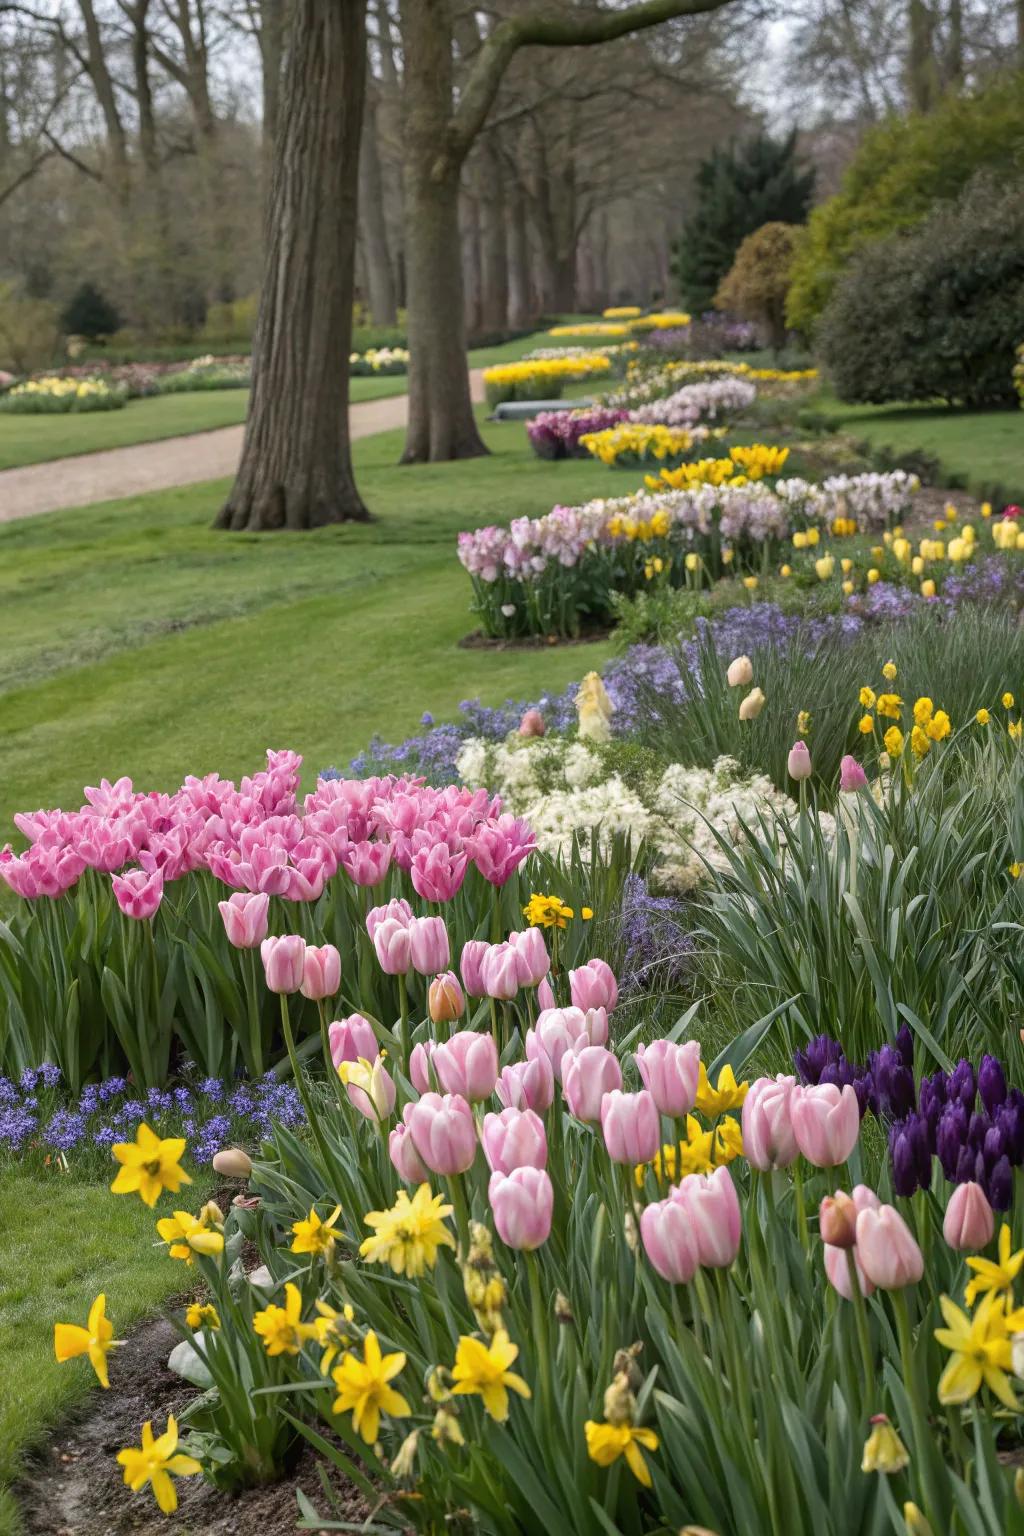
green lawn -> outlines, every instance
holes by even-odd
[[[4,723],[0,739],[0,843],[15,809],[46,804],[80,804],[81,785],[126,772],[146,787],[173,788],[187,772],[237,775],[260,765],[266,747],[291,746],[304,754],[309,772],[346,761],[377,732],[398,740],[414,729],[424,710],[449,718],[463,698],[479,695],[490,703],[558,688],[606,658],[607,645],[512,651],[459,650],[457,641],[473,628],[469,583],[454,554],[457,530],[628,489],[634,482],[591,462],[544,463],[531,456],[522,425],[485,426],[493,457],[436,466],[398,467],[399,433],[381,434],[355,444],[357,479],[378,521],[303,534],[229,535],[209,530],[227,483],[217,483],[38,517],[0,527],[0,686]]]
[[[101,1290],[107,1295],[107,1311],[119,1338],[164,1299],[187,1285],[185,1268],[153,1249],[155,1215],[136,1198],[113,1198],[105,1184],[88,1184],[58,1173],[43,1176],[8,1168],[0,1173],[0,1226],[4,1258],[0,1268],[0,1335],[4,1339],[3,1367],[0,1371],[0,1536],[11,1536],[21,1528],[16,1505],[6,1486],[16,1478],[23,1453],[97,1385],[87,1360],[57,1364],[53,1352],[54,1321],[84,1323],[90,1303]],[[207,1197],[211,1181],[197,1177],[189,1192],[190,1203]],[[116,1384],[116,1355],[110,1369],[112,1382]]]
[[[964,411],[924,405],[888,406],[852,406],[841,402],[827,389],[809,400],[809,406],[839,420],[842,431],[900,455],[921,450],[939,459],[946,484],[958,483],[978,495],[997,501],[1024,499],[1024,411]]]
[[[0,470],[84,453],[136,444],[243,423],[248,403],[248,390],[229,389],[192,392],[130,401],[122,410],[81,414],[28,416],[0,413]],[[471,368],[516,360],[549,340],[543,332],[468,354]],[[403,376],[361,377],[351,379],[351,401],[357,402],[404,394],[407,378]]]

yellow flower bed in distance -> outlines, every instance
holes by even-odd
[[[657,329],[682,328],[689,325],[691,321],[691,317],[689,313],[681,311],[665,311],[639,316],[632,321],[632,330],[637,331],[648,331]]]
[[[589,337],[624,338],[629,336],[631,327],[622,323],[608,323],[597,321],[571,324],[552,327],[547,334],[556,337]]]
[[[605,320],[621,320],[639,318],[642,312],[640,306],[620,306],[607,308],[602,313]]]
[[[529,400],[560,396],[562,385],[591,377],[604,377],[612,371],[611,359],[603,352],[583,352],[566,357],[530,360],[492,366],[484,370],[484,380],[487,402],[492,405],[508,400]]]
[[[683,428],[673,428],[658,424],[646,424],[623,422],[618,426],[582,436],[579,441],[592,455],[608,466],[614,466],[623,460],[634,462],[651,458],[662,460],[679,456],[689,451],[694,441],[693,433]]]

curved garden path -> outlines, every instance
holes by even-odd
[[[235,472],[242,448],[244,426],[238,425],[147,443],[106,450],[0,471],[0,523],[66,508],[75,507],[227,477]],[[408,398],[406,394],[352,404],[350,408],[350,433],[353,440],[406,425]],[[477,403],[484,399],[482,368],[470,371],[472,398]]]

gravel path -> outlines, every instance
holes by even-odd
[[[238,465],[245,429],[240,425],[0,471],[0,523],[70,507],[76,507],[231,476]],[[355,439],[406,426],[408,397],[403,395],[356,403],[350,407],[350,434]],[[470,371],[472,398],[478,402],[484,399],[482,369]]]

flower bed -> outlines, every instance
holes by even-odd
[[[56,376],[46,376],[15,385],[0,396],[0,411],[12,414],[54,414],[79,413],[114,410],[124,407],[128,397],[126,390],[109,384],[99,377],[71,378]]]
[[[701,422],[713,422],[740,414],[752,406],[757,396],[756,386],[747,379],[723,377],[684,386],[662,400],[643,405],[630,413],[630,420],[641,422],[659,422],[671,427],[691,426]]]
[[[349,359],[350,376],[390,376],[407,374],[410,354],[406,348],[397,347],[371,348],[361,354],[353,351]]]
[[[588,449],[581,447],[581,438],[590,433],[603,431],[625,419],[626,411],[597,407],[569,411],[542,412],[525,425],[532,449],[539,458],[547,460],[566,458],[585,458],[589,456]]]
[[[180,368],[171,368],[161,373],[157,380],[156,393],[167,394],[235,388],[249,388],[251,383],[251,363],[249,359],[232,361],[206,356],[194,360]]]
[[[607,375],[611,370],[610,358],[601,353],[576,353],[565,357],[497,365],[484,370],[485,395],[488,405],[492,407],[505,401],[559,398],[564,384]]]
[[[626,421],[582,436],[579,443],[588,453],[610,467],[630,468],[653,462],[670,465],[678,464],[711,435],[701,428],[686,429]]]

